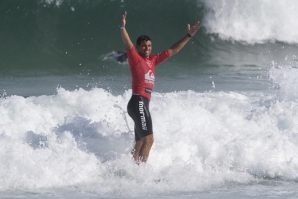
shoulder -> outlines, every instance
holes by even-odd
[[[170,57],[170,54],[168,50],[169,49],[165,50],[157,54],[151,55],[156,59],[166,59]]]
[[[133,56],[137,56],[138,54],[134,46],[130,47],[132,48],[126,48],[126,50],[127,54]]]
[[[130,48],[126,48],[127,53],[129,51],[135,51],[135,48],[133,44]]]
[[[162,53],[152,55],[152,60],[151,58],[152,62],[154,60],[155,65],[156,65],[164,61],[170,57],[170,55],[168,51],[169,50],[165,50],[161,52]]]
[[[152,56],[154,56],[156,58],[162,57],[166,58],[170,57],[170,54],[168,49],[165,50],[157,54],[153,54]]]

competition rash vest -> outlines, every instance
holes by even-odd
[[[133,46],[129,49],[127,49],[128,61],[132,78],[132,90],[133,94],[135,94],[143,96],[149,99],[149,101],[151,97],[151,93],[154,87],[155,75],[155,66],[170,57],[168,51],[166,50],[159,54],[154,54],[150,56],[145,58],[139,55],[134,46]]]

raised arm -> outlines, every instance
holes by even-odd
[[[171,46],[168,50],[170,56],[174,55],[175,54],[180,51],[195,33],[199,30],[201,26],[199,21],[197,22],[196,22],[191,28],[189,23],[188,25],[188,30],[186,36],[185,36],[180,40]]]
[[[122,18],[120,28],[122,38],[125,45],[125,47],[130,49],[133,45],[133,43],[132,43],[128,34],[125,27],[126,23],[126,17],[127,13],[125,12],[122,16]]]

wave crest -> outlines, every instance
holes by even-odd
[[[208,33],[217,34],[222,40],[231,40],[245,42],[251,44],[260,43],[264,43],[269,41],[273,42],[277,41],[294,44],[298,44],[298,36],[297,34],[298,24],[297,20],[298,14],[297,10],[298,6],[298,2],[293,0],[285,1],[281,0],[277,0],[272,3],[271,1],[261,0],[250,1],[238,0],[222,0],[212,1],[204,0],[204,4],[207,10],[207,13],[204,17],[203,23],[206,28]]]

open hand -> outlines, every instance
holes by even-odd
[[[191,28],[189,23],[188,26],[188,34],[190,34],[192,36],[199,30],[201,26],[199,21],[197,21]]]
[[[121,26],[125,27],[126,23],[126,17],[127,13],[126,10],[122,16]]]

